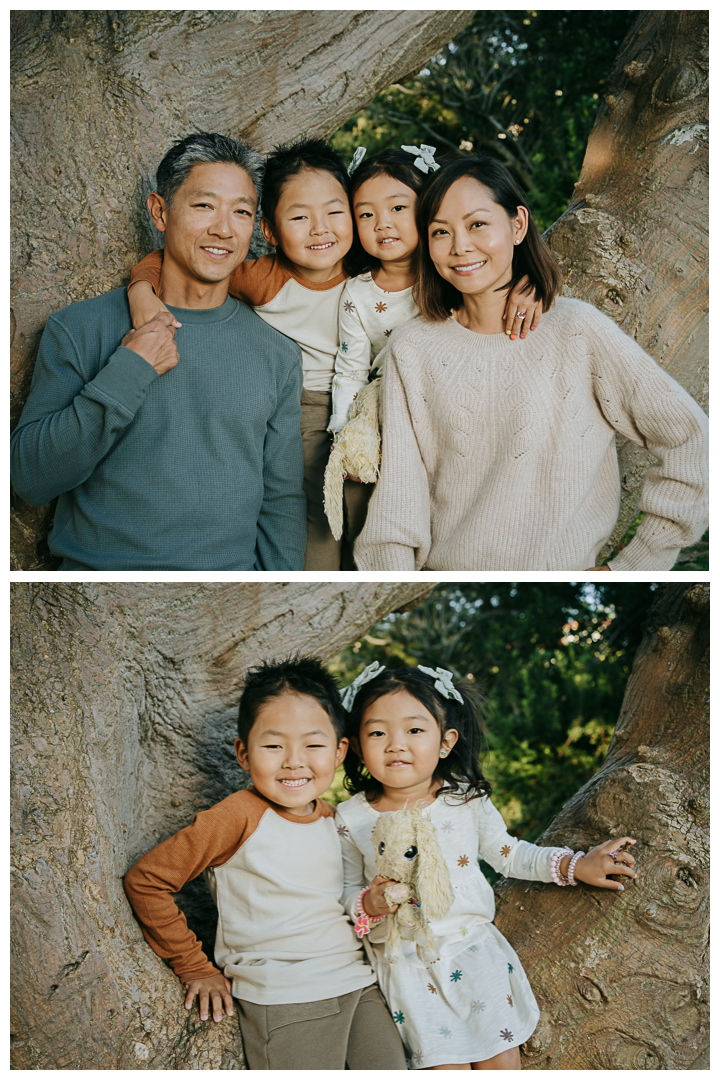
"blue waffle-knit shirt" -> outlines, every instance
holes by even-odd
[[[61,569],[171,571],[302,570],[306,540],[306,503],[302,488],[303,460],[300,430],[301,352],[298,345],[262,321],[249,307],[231,297],[215,309],[170,309],[183,325],[176,332],[180,363],[160,377],[145,359],[119,343],[131,325],[126,289],[120,289],[72,305],[49,318],[43,334],[30,393],[12,441],[12,478],[16,492],[30,504],[41,505],[59,497],[49,541],[51,553],[64,559]]]

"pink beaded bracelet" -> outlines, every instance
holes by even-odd
[[[571,883],[568,878],[562,875],[560,868],[560,864],[565,855],[573,856],[573,851],[568,846],[555,851],[551,857],[550,866],[550,870],[553,881],[560,886],[566,886]]]
[[[580,858],[582,858],[585,854],[582,850],[575,853],[570,861],[568,868],[567,877],[570,885],[575,886],[577,885],[574,875],[575,867]]]
[[[364,895],[370,890],[371,886],[367,886],[360,891],[355,902],[355,906],[358,917],[355,926],[356,935],[360,938],[369,933],[371,928],[371,924],[375,924],[383,920],[386,916],[372,916],[367,913],[364,907],[363,900]]]

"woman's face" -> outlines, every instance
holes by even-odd
[[[436,216],[429,224],[429,248],[430,256],[439,274],[464,294],[492,293],[510,280],[514,245],[523,239],[527,230],[527,210],[521,206],[517,208],[517,218],[511,219],[504,208],[494,201],[492,194],[484,185],[471,177],[462,177],[450,187],[441,203]],[[498,293],[500,303],[505,304],[505,294]]]

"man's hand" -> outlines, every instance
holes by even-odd
[[[129,330],[122,340],[121,344],[137,353],[155,368],[158,375],[162,375],[178,363],[179,355],[175,341],[176,321],[169,311],[158,312],[152,320],[136,330]]]
[[[389,886],[397,883],[392,879],[376,876],[372,882],[369,891],[364,894],[363,899],[363,905],[368,915],[375,916],[385,916],[392,913],[397,910],[398,904],[389,905],[384,895],[384,890]]]
[[[185,1008],[191,1009],[196,995],[199,999],[200,1019],[208,1020],[208,1001],[212,1001],[212,1012],[214,1021],[220,1022],[223,1015],[223,1005],[228,1016],[234,1015],[233,1001],[231,993],[232,984],[225,976],[219,973],[207,978],[190,980],[186,985],[187,995],[185,1001]]]

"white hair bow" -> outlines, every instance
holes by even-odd
[[[361,163],[366,153],[366,147],[361,146],[356,149],[347,171],[349,176],[352,176],[355,171]]]
[[[401,148],[408,153],[413,153],[418,155],[413,162],[414,166],[426,174],[430,171],[437,171],[440,167],[439,163],[435,162],[434,157],[436,148],[422,143],[419,147],[402,145]]]
[[[341,702],[346,711],[351,712],[356,695],[361,687],[385,670],[385,666],[380,666],[378,661],[375,661],[361,672],[352,683],[341,691]]]
[[[464,703],[462,697],[453,684],[451,672],[443,668],[434,669],[418,665],[418,670],[436,679],[434,685],[437,690],[447,699],[453,698],[461,703]]]

